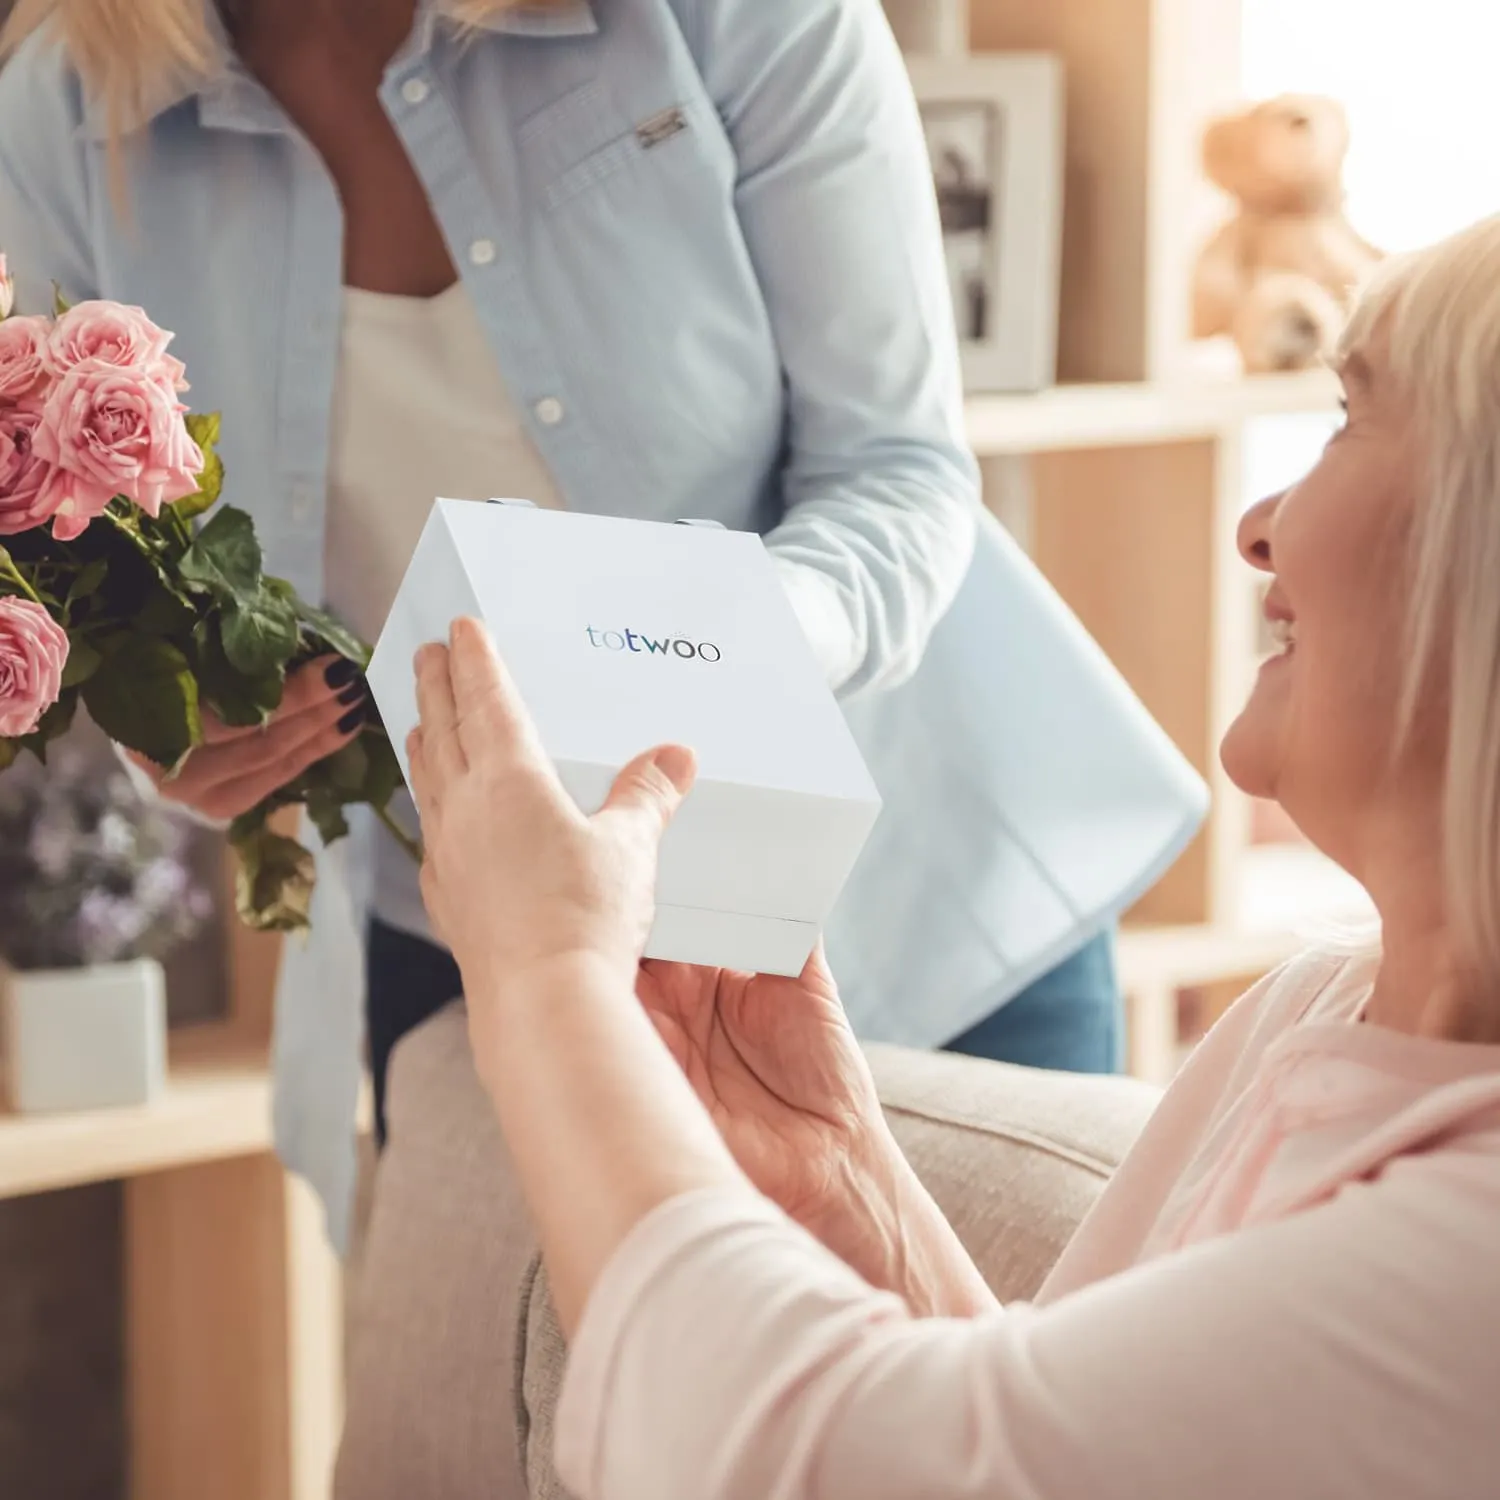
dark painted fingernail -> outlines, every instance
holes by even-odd
[[[343,657],[329,664],[324,673],[326,683],[331,688],[341,688],[353,682],[358,675],[359,670],[356,664]]]
[[[363,702],[367,692],[366,686],[361,682],[355,682],[337,694],[337,701],[347,706]]]
[[[363,723],[366,717],[364,707],[361,705],[351,709],[338,720],[337,731],[341,734],[349,734]]]

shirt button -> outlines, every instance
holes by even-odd
[[[294,522],[300,525],[305,523],[313,516],[314,500],[312,489],[305,485],[298,485],[293,492],[291,511]]]
[[[556,426],[561,422],[565,414],[563,403],[555,397],[545,397],[535,403],[534,412],[537,420],[545,426]]]
[[[430,86],[425,79],[414,77],[407,80],[402,87],[402,96],[409,105],[418,106],[424,103],[430,95]]]
[[[470,245],[468,253],[471,264],[478,266],[486,266],[492,263],[496,257],[496,247],[493,241],[488,239],[478,239]]]

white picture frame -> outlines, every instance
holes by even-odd
[[[952,57],[908,57],[907,64],[932,159],[966,388],[969,393],[1034,392],[1056,383],[1064,160],[1063,70],[1060,59],[1049,54],[1019,53]]]

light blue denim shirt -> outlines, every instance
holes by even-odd
[[[421,3],[412,38],[387,71],[380,96],[424,184],[504,378],[571,508],[667,521],[691,515],[765,533],[881,786],[887,808],[828,933],[830,956],[863,1035],[929,1046],[955,1035],[1080,945],[1159,874],[1200,822],[1203,788],[1036,572],[976,505],[976,467],[966,447],[950,305],[923,137],[904,69],[876,0],[571,0],[509,9],[461,39],[435,3]],[[53,44],[34,37],[0,75],[0,233],[25,307],[42,305],[53,279],[69,294],[137,302],[177,335],[197,408],[223,411],[229,498],[254,514],[270,568],[312,599],[322,596],[325,499],[342,280],[341,208],[324,166],[267,93],[232,60],[163,92],[124,144],[124,211],[112,189],[104,121]],[[322,1190],[341,1241],[351,1181],[361,1007],[359,937],[368,828],[322,860],[312,941],[288,944],[277,1007],[277,1133],[284,1155]]]

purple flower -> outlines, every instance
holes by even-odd
[[[7,773],[0,788],[0,956],[19,969],[62,967],[142,956],[162,957],[199,930],[213,906],[187,863],[188,831],[183,819],[162,806],[144,801],[110,759],[82,753],[72,743],[58,746],[45,769],[30,762]]]
[[[142,907],[154,914],[172,910],[183,900],[189,884],[187,871],[176,861],[166,858],[160,858],[147,865],[141,872],[136,884],[135,894]]]
[[[86,955],[86,963],[112,962],[128,955],[146,928],[150,916],[128,897],[111,896],[102,891],[94,890],[84,895],[78,910],[78,925],[81,951]]]
[[[39,819],[33,828],[29,845],[29,852],[39,874],[46,879],[59,880],[66,874],[72,862],[76,839],[76,829],[64,826],[60,820],[54,819]]]
[[[121,859],[127,857],[133,852],[136,842],[135,831],[125,817],[116,812],[107,812],[101,817],[96,832],[101,853],[108,859]]]

